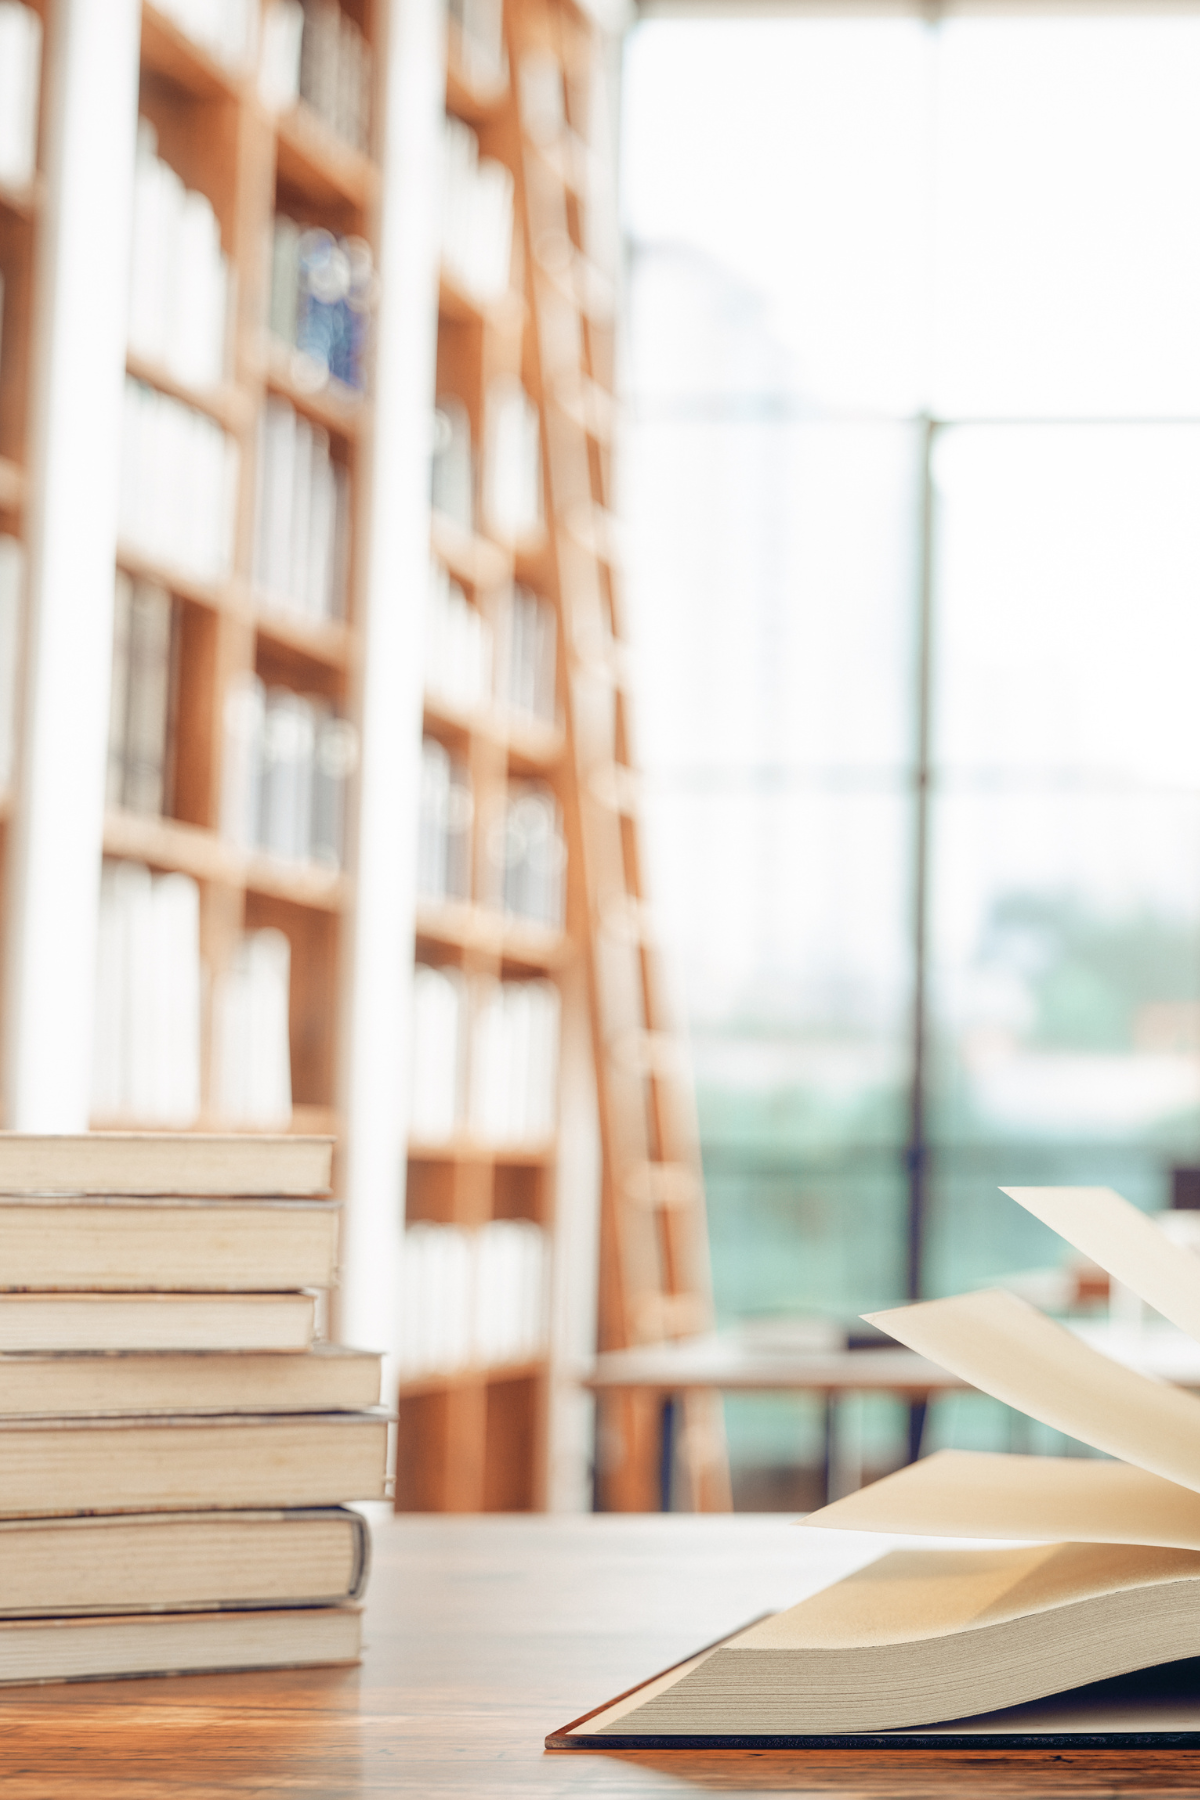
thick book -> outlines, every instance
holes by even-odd
[[[355,1606],[248,1611],[159,1612],[111,1617],[81,1617],[0,1621],[0,1685],[354,1663],[361,1654],[360,1611]]]
[[[359,1412],[378,1406],[381,1392],[381,1358],[378,1354],[322,1343],[301,1354],[208,1351],[192,1353],[102,1352],[17,1352],[0,1354],[0,1415],[33,1417],[199,1413],[239,1414]]]
[[[135,1418],[0,1418],[0,1517],[41,1517],[59,1514],[193,1510],[216,1507],[239,1510],[323,1506],[385,1498],[388,1416],[380,1412],[282,1415],[172,1415]]]
[[[0,1291],[116,1291],[277,1292],[329,1287],[336,1279],[339,1205],[327,1200],[226,1199],[113,1197],[0,1197]]]
[[[1160,1741],[1200,1739],[1200,1616],[1200,1399],[1114,1361],[1010,1293],[994,1290],[867,1315],[872,1323],[988,1394],[1119,1461],[952,1454],[932,1457],[811,1515],[805,1527],[1010,1541],[1003,1547],[892,1550],[845,1579],[762,1621],[555,1735],[554,1742],[657,1743],[1016,1741]],[[1155,1223],[1108,1189],[1011,1189],[1011,1196],[1186,1332],[1200,1340],[1200,1261],[1174,1245]]]
[[[37,1293],[0,1291],[0,1353],[29,1351],[247,1351],[302,1352],[310,1347],[314,1330],[315,1296],[309,1293]]]
[[[347,1508],[239,1512],[158,1513],[40,1518],[0,1522],[0,1618],[127,1612],[325,1606],[356,1602],[365,1590],[371,1544],[365,1519]]]
[[[325,1194],[330,1188],[333,1140],[325,1137],[290,1135],[95,1132],[81,1135],[44,1136],[0,1132],[0,1195],[47,1194],[307,1197]]]

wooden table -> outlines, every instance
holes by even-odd
[[[0,1792],[5,1800],[265,1800],[284,1795],[319,1800],[377,1800],[397,1794],[472,1800],[584,1796],[589,1800],[775,1793],[862,1796],[1085,1796],[1200,1795],[1200,1755],[1144,1751],[1059,1753],[663,1752],[545,1753],[545,1733],[762,1611],[787,1604],[868,1558],[872,1540],[799,1531],[778,1516],[656,1516],[432,1518],[385,1521],[379,1530],[367,1618],[368,1654],[361,1669],[205,1677],[6,1690],[0,1693]]]
[[[674,1401],[689,1392],[712,1390],[722,1393],[800,1393],[812,1395],[824,1402],[824,1483],[826,1500],[836,1498],[860,1485],[859,1476],[843,1467],[836,1431],[838,1401],[853,1394],[886,1394],[909,1404],[909,1461],[918,1456],[929,1401],[938,1394],[968,1390],[972,1385],[911,1350],[891,1346],[815,1351],[761,1348],[740,1338],[736,1332],[721,1333],[599,1354],[584,1384],[597,1395],[643,1393],[662,1400],[660,1465],[669,1480]],[[1162,1326],[1143,1336],[1099,1321],[1079,1328],[1086,1341],[1100,1351],[1192,1391],[1200,1389],[1200,1364],[1196,1346],[1184,1333]],[[663,1492],[663,1511],[669,1510],[669,1493]]]
[[[897,1347],[830,1350],[822,1352],[771,1350],[746,1345],[734,1332],[599,1354],[585,1383],[601,1400],[605,1394],[649,1393],[662,1401],[660,1467],[663,1472],[662,1511],[669,1511],[675,1400],[689,1392],[709,1390],[721,1393],[791,1392],[811,1394],[822,1400],[824,1408],[823,1486],[826,1500],[837,1498],[861,1484],[861,1473],[847,1472],[842,1466],[837,1433],[838,1400],[851,1394],[884,1393],[906,1402],[909,1408],[908,1461],[917,1459],[930,1397],[940,1392],[963,1390],[970,1385],[917,1353]]]

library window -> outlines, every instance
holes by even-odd
[[[1200,744],[1194,694],[1200,639],[1200,110],[1200,12],[1036,12],[938,17],[646,18],[630,33],[624,70],[622,189],[628,260],[628,437],[625,482],[656,890],[684,959],[720,1315],[860,1311],[891,1295],[948,1293],[1058,1259],[1050,1233],[998,1197],[998,1184],[1111,1184],[1145,1207],[1168,1206],[1170,1169],[1200,1162]]]

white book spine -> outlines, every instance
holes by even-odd
[[[32,180],[36,166],[42,34],[41,18],[30,8],[13,0],[0,0],[0,182],[19,189]]]

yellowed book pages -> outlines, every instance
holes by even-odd
[[[245,1196],[306,1196],[326,1194],[331,1183],[332,1138],[294,1135],[99,1132],[73,1136],[41,1136],[0,1132],[0,1195],[43,1194]]]
[[[200,1608],[332,1605],[357,1600],[366,1585],[370,1540],[362,1516],[340,1508],[323,1510],[166,1512],[0,1521],[0,1617],[189,1610]]]
[[[1200,1495],[1137,1467],[1110,1461],[944,1450],[898,1471],[807,1516],[803,1526],[907,1535],[1087,1542],[1172,1547],[1200,1551]]]
[[[995,1398],[1064,1433],[1170,1480],[1200,1492],[1200,1399],[1115,1363],[1009,1292],[993,1290],[864,1315],[882,1330]]]
[[[275,1611],[159,1613],[111,1618],[94,1617],[0,1622],[0,1683],[17,1683],[276,1667],[282,1668],[357,1662],[361,1653],[361,1613],[355,1606]]]
[[[336,1202],[307,1200],[92,1197],[39,1199],[0,1197],[0,1289],[44,1291],[277,1291],[331,1286],[336,1278],[339,1208]]]
[[[751,1627],[586,1721],[588,1735],[603,1737],[841,1733],[883,1731],[969,1717],[1200,1651],[1200,1554],[1188,1550],[1069,1543],[988,1550],[916,1550],[892,1552],[823,1591]]]
[[[1086,1187],[1003,1188],[1002,1191],[1194,1339],[1200,1340],[1200,1259],[1179,1248],[1153,1220],[1111,1189]]]
[[[381,1356],[322,1343],[306,1353],[251,1352],[77,1353],[27,1352],[0,1354],[0,1416],[67,1416],[201,1413],[228,1414],[326,1413],[369,1409],[380,1403]]]
[[[316,1297],[307,1293],[61,1293],[0,1292],[0,1353],[20,1352],[192,1351],[301,1353],[311,1345],[314,1326]]]
[[[0,1423],[0,1516],[37,1517],[92,1512],[319,1507],[386,1497],[387,1415],[379,1413],[266,1416],[172,1416],[136,1419],[6,1419]]]

